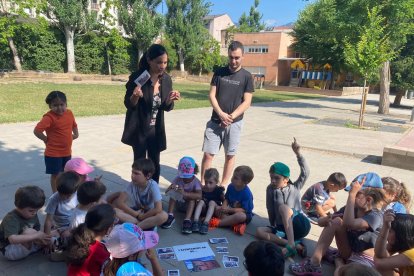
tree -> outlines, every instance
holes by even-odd
[[[46,13],[48,17],[65,35],[67,59],[67,72],[72,73],[76,72],[74,46],[74,42],[75,34],[86,30],[89,18],[88,9],[89,0],[67,0],[63,1],[59,0],[47,0],[47,4]]]
[[[295,38],[292,47],[306,57],[311,59],[312,63],[317,64],[324,64],[329,63],[332,67],[333,73],[339,73],[344,67],[344,49],[342,41],[344,36],[348,34],[339,28],[339,23],[336,0],[324,0],[309,4],[304,10],[300,12],[298,19],[294,25],[293,32],[290,34]]]
[[[238,22],[239,25],[238,30],[240,32],[258,32],[265,29],[265,25],[261,22],[261,20],[263,16],[257,9],[259,5],[259,0],[255,0],[253,6],[251,6],[248,17],[244,12],[241,16]]]
[[[163,24],[163,20],[162,16],[156,13],[155,9],[161,2],[161,0],[121,0],[121,5],[119,5],[119,13],[120,21],[126,33],[130,36],[137,47],[138,51],[138,60],[142,56],[143,52],[152,44],[161,31]]]
[[[22,69],[21,61],[20,59],[17,48],[14,41],[15,33],[17,27],[29,18],[29,14],[25,12],[25,9],[35,10],[41,7],[41,1],[33,0],[16,0],[10,3],[10,1],[0,0],[0,43],[7,43],[9,47],[12,54],[14,67],[19,73]]]
[[[166,0],[168,11],[166,15],[166,32],[173,46],[176,50],[179,59],[180,69],[183,73],[185,71],[184,64],[186,57],[192,55],[190,54],[198,51],[202,48],[207,31],[204,25],[204,18],[209,12],[210,3],[205,3],[204,0]]]
[[[212,36],[206,38],[202,47],[199,51],[197,51],[190,57],[191,61],[191,66],[193,70],[198,70],[200,77],[203,71],[209,71],[209,72],[213,71],[214,66],[221,63],[220,50],[220,46],[219,42],[214,39]]]
[[[392,85],[397,89],[397,93],[394,101],[394,105],[400,105],[402,96],[403,96],[407,89],[414,89],[414,36],[412,35],[407,38],[407,43],[400,53],[400,55],[391,63],[392,69]]]
[[[369,83],[378,77],[379,70],[385,61],[391,60],[394,56],[390,42],[389,37],[385,32],[384,22],[385,18],[380,15],[381,7],[375,7],[368,11],[367,17],[368,21],[361,29],[359,40],[356,45],[348,41],[345,41],[345,61],[350,67],[364,78],[364,82],[359,121],[359,127],[363,127],[364,114],[369,86],[367,88],[367,83]]]

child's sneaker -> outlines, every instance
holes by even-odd
[[[243,235],[245,231],[246,227],[246,223],[241,223],[233,226],[233,231],[238,234]]]
[[[215,217],[213,217],[210,219],[209,226],[211,228],[217,228],[219,225],[220,221],[221,220]]]
[[[209,224],[205,222],[201,224],[199,231],[200,234],[207,234],[208,232]]]
[[[192,224],[191,220],[187,219],[186,218],[183,222],[182,231],[182,233],[187,234],[191,234],[192,232]]]
[[[167,221],[161,225],[161,228],[167,229],[171,228],[172,225],[175,221],[175,219],[173,215],[169,214],[168,217]]]
[[[200,223],[197,221],[193,221],[192,226],[192,232],[199,232],[200,230]]]
[[[293,263],[289,265],[289,268],[291,272],[295,275],[304,276],[304,275],[317,276],[322,276],[322,270],[321,265],[315,265],[311,264],[310,259],[307,260],[301,263]]]

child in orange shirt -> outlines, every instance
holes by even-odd
[[[43,115],[42,119],[36,126],[34,130],[34,135],[45,143],[46,147],[45,152],[45,156],[46,174],[52,175],[50,180],[53,194],[57,191],[56,184],[57,175],[64,170],[64,167],[67,161],[71,159],[71,151],[72,141],[78,138],[79,135],[77,125],[73,114],[67,107],[66,95],[62,92],[58,91],[51,91],[44,101],[49,105],[50,111]]]

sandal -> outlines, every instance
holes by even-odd
[[[329,247],[323,256],[322,259],[331,264],[335,264],[335,260],[338,256],[339,258],[339,251],[336,249],[332,247]]]
[[[310,259],[307,260],[301,263],[294,263],[289,265],[289,268],[292,273],[292,274],[296,275],[305,276],[305,275],[312,276],[322,276],[322,269],[321,265],[315,265],[311,264]]]
[[[305,244],[304,244],[302,240],[298,240],[294,242],[296,243],[295,244],[296,250],[297,252],[300,257],[305,258],[307,257],[307,248]],[[297,247],[299,246],[300,248]]]
[[[292,247],[291,246],[287,244],[285,247],[286,251],[283,255],[285,259],[292,257],[295,257],[296,256],[298,252],[297,252],[296,248]]]

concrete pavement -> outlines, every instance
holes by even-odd
[[[212,230],[206,237],[196,234],[185,236],[181,234],[181,215],[171,230],[159,229],[160,239],[159,247],[206,241],[212,237],[227,237],[229,241],[229,255],[240,256],[239,268],[223,268],[220,254],[216,254],[216,259],[222,267],[211,272],[220,275],[247,275],[242,263],[244,259],[242,254],[244,247],[254,239],[255,227],[267,225],[267,214],[265,204],[265,187],[269,183],[268,168],[274,161],[282,161],[290,166],[293,179],[300,173],[290,145],[294,136],[302,147],[302,152],[311,168],[311,175],[304,188],[328,177],[331,172],[338,171],[343,172],[349,181],[357,175],[371,170],[383,176],[391,176],[405,182],[413,194],[413,171],[378,165],[384,146],[396,143],[413,124],[409,122],[411,109],[391,109],[391,115],[380,115],[376,113],[379,95],[369,95],[365,122],[385,126],[394,131],[362,130],[343,125],[326,124],[327,121],[343,120],[351,122],[358,121],[360,96],[330,97],[317,99],[258,104],[251,107],[245,115],[245,123],[235,165],[249,165],[256,174],[250,186],[254,196],[255,215],[244,236],[237,236],[227,229]],[[14,207],[13,203],[14,193],[17,187],[30,184],[38,185],[46,191],[47,196],[51,195],[48,175],[44,174],[43,152],[45,146],[31,134],[36,122],[0,125],[0,218]],[[124,116],[105,116],[99,117],[77,118],[81,137],[73,143],[73,156],[80,156],[96,167],[93,176],[102,174],[109,193],[123,189],[130,179],[130,167],[132,160],[132,149],[120,142],[123,125]],[[193,156],[200,165],[202,155],[201,148],[205,124],[211,115],[211,107],[188,110],[177,110],[166,114],[166,120],[168,149],[161,154],[161,174],[160,187],[164,190],[176,174],[176,167],[180,158],[185,155]],[[42,254],[36,254],[25,260],[17,262],[9,262],[0,257],[0,275],[64,275],[66,270],[64,263],[51,263]],[[190,274],[183,263],[172,260],[160,262],[165,269],[180,269],[181,275]],[[311,233],[305,241],[311,253],[321,231],[320,227],[312,226]],[[213,165],[221,171],[224,157],[222,151],[215,159]],[[338,206],[342,206],[346,200],[347,194],[341,190],[337,195]],[[324,274],[331,275],[333,270],[331,266],[324,265]],[[403,105],[414,106],[414,100],[403,100]],[[196,275],[210,275],[210,272],[201,272]],[[44,211],[40,215],[44,220]]]

